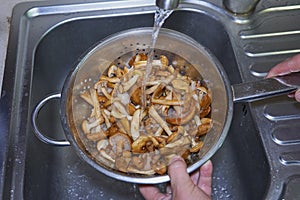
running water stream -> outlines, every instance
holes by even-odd
[[[153,28],[151,43],[148,50],[148,54],[147,61],[146,70],[142,85],[142,104],[144,109],[146,106],[146,97],[145,92],[146,84],[149,79],[150,75],[152,71],[152,63],[154,58],[154,54],[155,46],[159,32],[166,19],[170,16],[173,11],[174,10],[165,10],[157,7],[154,19],[154,23]]]

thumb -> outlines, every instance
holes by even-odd
[[[271,69],[266,77],[267,78],[273,77],[279,75],[283,75],[288,74],[294,72],[299,72],[300,70],[300,54],[298,54],[292,57],[293,58],[288,58],[288,59],[278,64]]]
[[[189,187],[194,184],[193,183],[186,169],[187,167],[185,162],[182,157],[178,156],[174,156],[171,160],[169,165],[168,172],[169,175],[171,180],[171,186],[175,193],[177,192],[179,188],[182,189],[182,187]]]
[[[295,98],[299,103],[300,101],[300,89],[298,89],[295,94]]]

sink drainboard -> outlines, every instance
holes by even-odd
[[[1,110],[1,132],[7,135],[1,142],[5,152],[1,168],[1,195],[6,199],[52,199],[56,198],[96,199],[142,199],[136,185],[113,180],[101,174],[97,173],[78,158],[71,148],[60,148],[44,145],[34,137],[28,120],[33,106],[47,94],[60,91],[66,75],[80,56],[98,41],[113,33],[126,29],[144,26],[151,26],[153,22],[154,2],[146,0],[116,1],[104,1],[92,3],[70,2],[64,0],[50,3],[40,2],[20,4],[14,9],[0,106]],[[297,131],[300,127],[299,104],[284,96],[247,104],[238,103],[234,107],[235,112],[229,133],[222,147],[212,158],[214,164],[213,185],[213,199],[297,199],[300,195],[296,187],[300,185],[300,137]],[[178,11],[174,12],[166,22],[165,27],[182,32],[192,37],[210,50],[220,61],[224,67],[232,84],[259,79],[266,75],[271,66],[300,51],[300,33],[297,18],[300,12],[299,0],[290,5],[283,1],[272,3],[266,0],[259,2],[253,14],[249,16],[235,16],[225,11],[220,1],[188,1],[182,0]],[[63,137],[58,116],[58,102],[54,102],[41,113],[42,127],[50,133],[55,133],[53,137]],[[164,188],[164,184],[158,186]]]

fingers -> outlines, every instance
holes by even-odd
[[[198,185],[200,174],[200,169],[192,173],[190,177],[191,177],[192,181],[195,185]]]
[[[211,161],[209,159],[200,169],[200,178],[198,183],[198,187],[204,191],[208,196],[211,196],[212,174],[213,170],[213,166]]]
[[[295,97],[296,101],[300,102],[300,89],[298,89],[295,94]]]
[[[174,190],[178,189],[178,187],[186,186],[190,186],[194,184],[193,183],[189,175],[186,170],[186,164],[184,160],[180,157],[178,156],[176,156],[172,158],[169,165],[168,171],[171,181],[171,186]],[[181,185],[177,185],[177,183],[181,183]]]
[[[273,77],[279,75],[283,75],[288,74],[292,72],[296,72],[300,71],[300,54],[297,55],[282,62],[278,64],[270,70],[267,76],[266,77],[268,78]]]
[[[281,75],[285,75],[294,72],[299,72],[300,70],[300,54],[298,54],[278,64],[271,69],[266,77],[267,78],[275,77],[276,76]],[[297,100],[296,101],[300,102],[300,89],[298,89],[294,94],[290,94],[287,96],[292,97],[293,97]]]
[[[172,198],[174,199],[178,199],[182,200],[187,198],[187,196],[191,199],[202,199],[202,200],[206,199],[210,199],[211,189],[206,188],[211,185],[211,177],[209,180],[207,176],[211,175],[212,173],[212,166],[211,162],[208,164],[204,166],[204,168],[201,167],[200,171],[199,171],[195,173],[190,177],[186,170],[186,164],[184,160],[180,157],[173,157],[169,166],[168,171],[171,180],[172,194]],[[203,187],[208,193],[207,195],[205,191],[201,191]],[[199,182],[198,183],[199,177],[202,182],[201,181],[199,186]],[[204,176],[202,180],[202,175]],[[202,188],[199,187],[201,186]]]
[[[143,196],[145,199],[146,200],[156,200],[171,199],[171,195],[169,194],[165,194],[161,193],[157,187],[150,185],[140,185],[139,188],[140,192]]]
[[[208,200],[211,196],[212,168],[213,167],[211,161],[206,162],[200,169],[199,171],[192,173],[191,178],[187,172],[187,167],[185,161],[180,156],[176,156],[171,159],[168,169],[168,173],[170,177],[171,181],[171,188],[169,187],[166,188],[168,194],[162,194],[159,189],[154,186],[150,185],[141,185],[139,188],[140,192],[146,200],[167,200],[176,199],[181,200],[186,199],[187,195],[191,199],[195,200],[198,199]]]

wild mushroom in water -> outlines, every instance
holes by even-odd
[[[111,63],[106,71],[100,75],[100,78],[89,91],[84,91],[80,95],[91,109],[91,113],[82,122],[81,126],[88,148],[99,153],[92,153],[98,161],[104,165],[126,173],[134,173],[148,175],[167,173],[167,164],[171,157],[178,154],[191,163],[191,156],[198,153],[204,145],[204,137],[212,129],[213,121],[210,117],[212,96],[211,92],[207,86],[196,78],[202,75],[196,76],[185,71],[188,61],[182,61],[175,56],[172,61],[165,55],[160,55],[154,58],[152,73],[147,81],[143,82],[147,64],[147,54],[136,54],[127,62]],[[146,102],[142,105],[142,94],[145,94]]]

